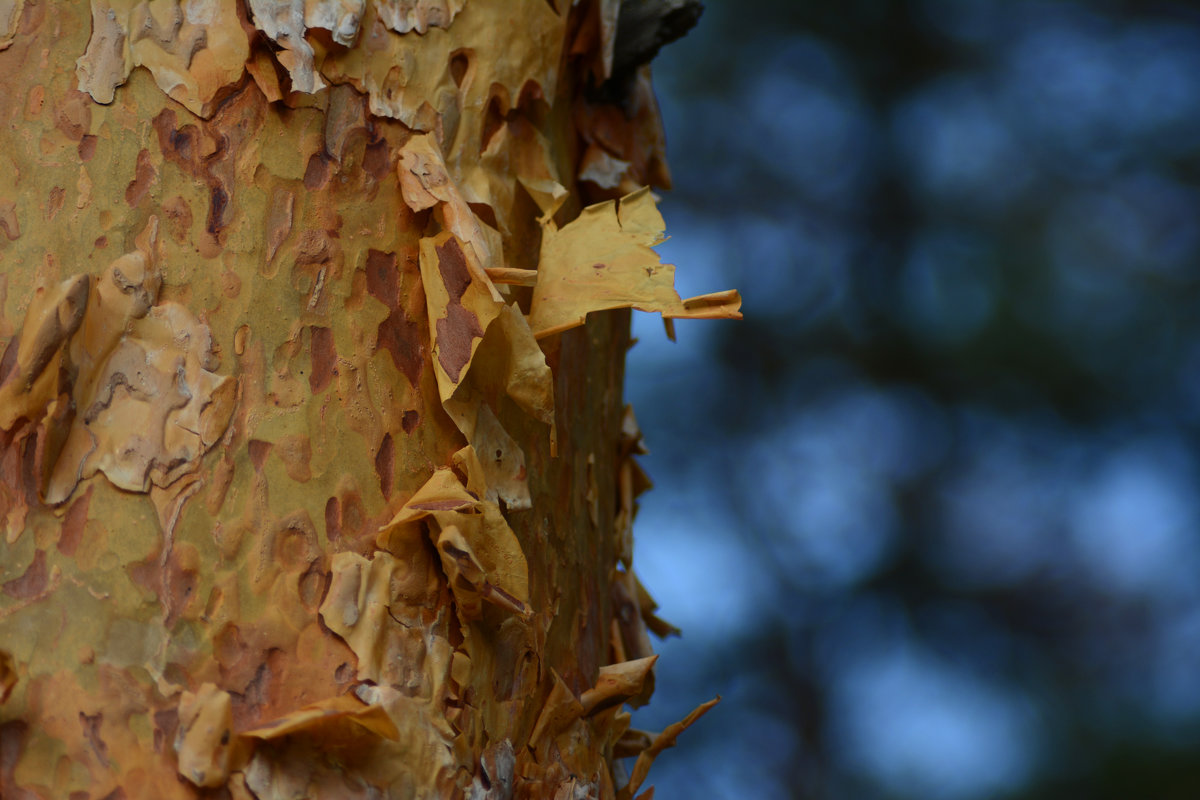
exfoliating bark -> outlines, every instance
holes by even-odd
[[[5,797],[629,797],[644,777],[645,757],[627,786],[616,758],[661,750],[668,740],[631,732],[623,705],[644,702],[654,681],[646,628],[668,632],[632,570],[629,537],[636,494],[649,486],[633,459],[641,439],[620,395],[628,322],[629,305],[679,316],[737,316],[733,295],[681,302],[648,246],[662,223],[645,191],[620,201],[620,225],[637,259],[609,259],[605,230],[617,224],[612,205],[581,206],[653,179],[644,165],[661,163],[661,134],[653,108],[614,118],[583,92],[608,40],[594,35],[612,3],[460,0],[95,0],[84,3],[0,1],[0,360],[0,792]],[[582,156],[607,138],[640,152],[613,184],[579,184]],[[588,271],[614,266],[602,288]],[[647,273],[632,286],[621,266]]]

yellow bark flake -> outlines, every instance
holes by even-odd
[[[352,695],[342,695],[315,703],[242,733],[243,737],[262,740],[275,739],[331,723],[336,720],[345,720],[381,737],[394,740],[399,738],[399,731],[395,723],[381,705],[369,705]]]
[[[702,704],[687,715],[684,719],[669,726],[656,736],[648,747],[638,755],[628,784],[617,793],[618,800],[630,800],[643,783],[653,762],[662,751],[675,745],[680,734],[721,701],[719,696]]]
[[[538,338],[584,324],[588,312],[629,307],[644,311],[659,311],[666,318],[740,318],[740,295],[733,291],[682,300],[674,289],[674,267],[663,263],[651,248],[665,240],[663,220],[647,187],[621,199],[619,204],[612,200],[585,208],[577,219],[557,230],[549,224],[544,232],[536,284],[530,314],[530,325]]]
[[[429,310],[430,335],[433,342],[435,368],[443,403],[454,394],[465,375],[466,370],[488,327],[499,314],[503,303],[479,265],[472,251],[464,247],[460,239],[448,230],[435,237],[421,239],[420,262],[422,278]]]
[[[375,552],[370,560],[353,552],[338,553],[333,560],[330,587],[319,612],[326,626],[345,641],[357,657],[357,679],[381,684],[400,683],[419,696],[431,697],[449,670],[451,647],[441,630],[444,626],[439,616],[425,613],[437,600],[437,579],[432,570],[432,563],[418,550],[403,548],[401,554],[409,557],[401,559],[388,552]]]
[[[530,617],[527,563],[519,542],[497,505],[471,493],[450,469],[442,468],[416,493],[381,531],[378,538],[378,545],[388,550],[393,536],[401,534],[406,526],[428,518],[431,523],[430,538],[439,553],[460,613],[467,619],[478,619],[482,612],[480,602],[486,601],[522,617]],[[473,458],[462,462],[469,465]]]
[[[601,667],[599,676],[594,687],[584,692],[580,699],[585,715],[589,715],[624,702],[641,694],[647,679],[659,656],[655,655],[644,658]]]
[[[209,788],[223,785],[229,776],[234,749],[231,695],[210,683],[204,683],[196,693],[184,692],[179,703],[179,727],[175,745],[179,760],[178,769],[182,776],[198,787]]]

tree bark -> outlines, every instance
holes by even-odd
[[[617,2],[437,0],[95,0],[86,4],[0,0],[0,696],[0,795],[7,798],[172,797],[632,797],[655,753],[675,740],[633,731],[623,705],[643,703],[654,685],[647,629],[668,633],[632,570],[629,532],[636,494],[649,485],[634,462],[641,438],[620,394],[630,306],[690,318],[737,316],[733,293],[681,300],[650,247],[661,238],[661,220],[644,186],[667,183],[660,128],[646,67],[617,106],[586,96],[610,75]],[[628,781],[617,759],[642,753]]]

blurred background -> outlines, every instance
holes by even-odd
[[[725,700],[658,760],[650,775],[660,798],[970,799],[977,798],[1194,798],[1200,796],[1200,44],[1200,3],[984,0],[712,0],[698,27],[654,62],[676,187],[661,203],[671,240],[660,248],[684,296],[735,287],[744,293],[744,322],[678,323],[679,344],[666,342],[658,316],[637,315],[626,390],[653,452],[641,460],[657,487],[641,499],[634,566],[683,637],[661,642],[657,692],[634,726],[659,729],[719,692]]]

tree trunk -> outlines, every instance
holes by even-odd
[[[648,67],[597,93],[611,71],[619,3],[557,0],[95,0],[85,3],[0,0],[0,635],[0,796],[7,798],[632,797],[652,759],[682,728],[657,737],[631,730],[626,710],[648,698],[653,679],[647,629],[667,633],[632,570],[629,532],[636,494],[649,485],[633,461],[641,436],[620,395],[630,307],[689,317],[737,316],[733,293],[681,300],[651,249],[663,227],[645,186],[667,181]],[[617,758],[641,753],[628,782]]]

